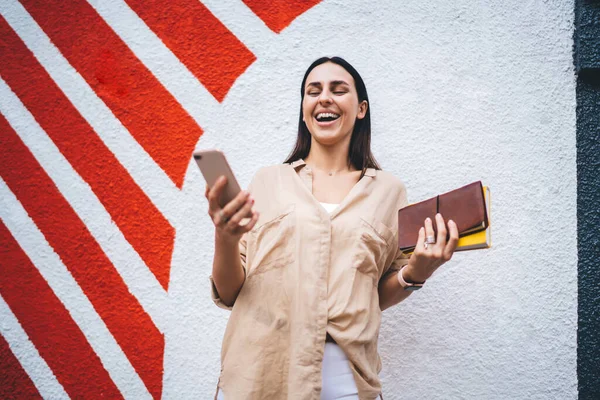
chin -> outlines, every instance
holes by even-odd
[[[336,144],[337,142],[342,141],[344,137],[340,132],[336,131],[337,132],[318,132],[315,136],[315,137],[321,144],[330,145]]]

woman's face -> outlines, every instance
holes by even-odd
[[[305,85],[305,93],[302,104],[303,120],[312,136],[323,144],[333,144],[346,137],[352,133],[356,119],[364,118],[368,105],[366,101],[359,102],[354,80],[350,74],[343,67],[331,62],[327,62],[314,68],[307,77]]]

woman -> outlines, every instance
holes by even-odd
[[[419,232],[417,247],[410,258],[397,248],[397,211],[407,205],[405,185],[398,179],[379,168],[370,151],[370,109],[365,85],[357,71],[342,58],[323,58],[316,60],[308,69],[301,84],[301,107],[297,142],[291,156],[283,164],[260,168],[247,188],[221,210],[217,200],[226,182],[224,178],[206,191],[210,215],[216,227],[215,255],[211,279],[213,299],[218,306],[232,310],[222,344],[221,369],[216,398],[230,400],[247,399],[374,399],[382,395],[378,376],[381,366],[377,345],[382,310],[400,302],[428,279],[438,267],[451,258],[458,240],[457,225],[436,214],[437,238],[434,237],[433,221],[427,219]],[[246,225],[239,224],[243,218],[251,218]]]

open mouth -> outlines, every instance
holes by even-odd
[[[331,113],[318,113],[315,118],[318,122],[322,123],[326,123],[331,122],[337,120],[340,116],[339,114]]]

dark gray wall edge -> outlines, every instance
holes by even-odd
[[[600,399],[600,231],[600,123],[600,0],[575,0],[574,62],[577,75],[577,180],[578,260],[578,312],[577,367],[579,399]]]

